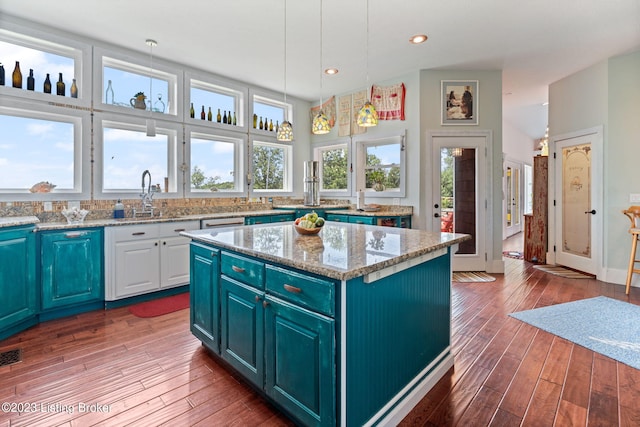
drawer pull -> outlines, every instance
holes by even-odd
[[[187,230],[184,228],[180,228],[178,229],[174,229],[174,232],[182,232]]]
[[[232,266],[232,270],[238,273],[244,273],[245,271],[245,269],[244,268],[233,265]]]
[[[258,302],[260,301],[260,296],[258,295],[255,296],[255,301]]]
[[[147,233],[145,232],[136,232],[132,233],[133,236],[137,236],[144,235]]]
[[[87,232],[70,232],[65,234],[65,238],[69,238],[69,239],[81,237],[87,234],[85,233]]]
[[[297,287],[292,286],[288,284],[284,284],[283,286],[285,290],[289,292],[298,294],[302,292],[302,289]]]

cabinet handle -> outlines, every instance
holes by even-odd
[[[132,233],[133,236],[137,236],[144,235],[147,233],[145,232],[136,232]]]
[[[258,295],[255,296],[255,301],[258,302],[260,301],[260,296]]]
[[[65,238],[69,238],[69,239],[81,237],[87,234],[85,233],[87,232],[70,232],[65,234]]]
[[[289,292],[298,294],[302,292],[302,289],[297,287],[292,286],[288,284],[284,284],[283,286],[285,290]]]
[[[174,232],[182,232],[187,230],[185,228],[181,228],[179,229],[174,229]]]
[[[269,306],[269,302],[265,300],[264,299],[262,306],[263,304],[263,308],[265,308]]]
[[[163,241],[163,245],[166,245],[166,241]]]
[[[153,245],[158,246],[158,242],[154,242],[156,243]]]
[[[232,265],[232,270],[239,273],[244,273],[245,271],[245,269],[240,267],[238,267],[234,265]]]

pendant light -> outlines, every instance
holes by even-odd
[[[328,119],[324,113],[322,109],[323,105],[323,97],[322,99],[323,91],[323,73],[322,69],[323,47],[322,39],[323,29],[323,13],[322,0],[320,0],[320,108],[318,112],[315,116],[312,123],[312,133],[317,135],[326,134],[330,132],[330,127]]]
[[[157,46],[157,42],[151,39],[147,39],[145,43],[149,46],[150,52],[150,81],[149,100],[148,98],[149,106],[149,119],[146,120],[146,135],[149,137],[156,137],[156,123],[152,116],[152,92],[153,70],[153,47]]]
[[[284,120],[278,129],[276,137],[277,141],[289,142],[293,140],[293,131],[291,122],[288,121],[287,116],[289,108],[286,104],[286,81],[287,59],[287,17],[286,0],[284,0],[284,105]]]
[[[378,122],[378,115],[375,108],[369,99],[371,93],[367,93],[367,100],[358,113],[357,120],[357,125],[364,127],[370,127],[377,126]],[[369,0],[366,0],[366,71],[367,91],[369,92],[369,16]]]

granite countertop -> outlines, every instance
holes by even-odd
[[[35,224],[39,223],[39,219],[35,216],[24,216],[20,217],[0,217],[0,228],[10,227],[15,226],[28,225]]]
[[[199,220],[232,218],[258,216],[278,214],[294,213],[294,211],[280,210],[276,211],[272,210],[263,210],[261,211],[252,211],[234,212],[216,213],[188,215],[177,217],[130,218],[115,219],[111,218],[105,219],[86,220],[78,224],[69,224],[65,222],[55,222],[41,223],[37,224],[37,230],[50,230],[80,228],[102,227],[115,226],[122,226],[138,224],[146,224],[189,221]],[[37,223],[37,217],[30,217],[35,219]],[[4,218],[8,220],[17,218]],[[2,223],[0,217],[0,227]]]
[[[196,241],[232,250],[269,261],[340,280],[346,280],[368,274],[382,269],[458,243],[471,238],[467,234],[435,233],[419,230],[333,222],[326,222],[320,233],[315,236],[304,236],[297,233],[291,223],[277,223],[258,225],[226,227],[209,230],[197,230],[180,233]]]

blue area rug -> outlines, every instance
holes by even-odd
[[[598,297],[513,313],[510,316],[532,325],[635,368],[640,370],[640,306],[601,296]]]

